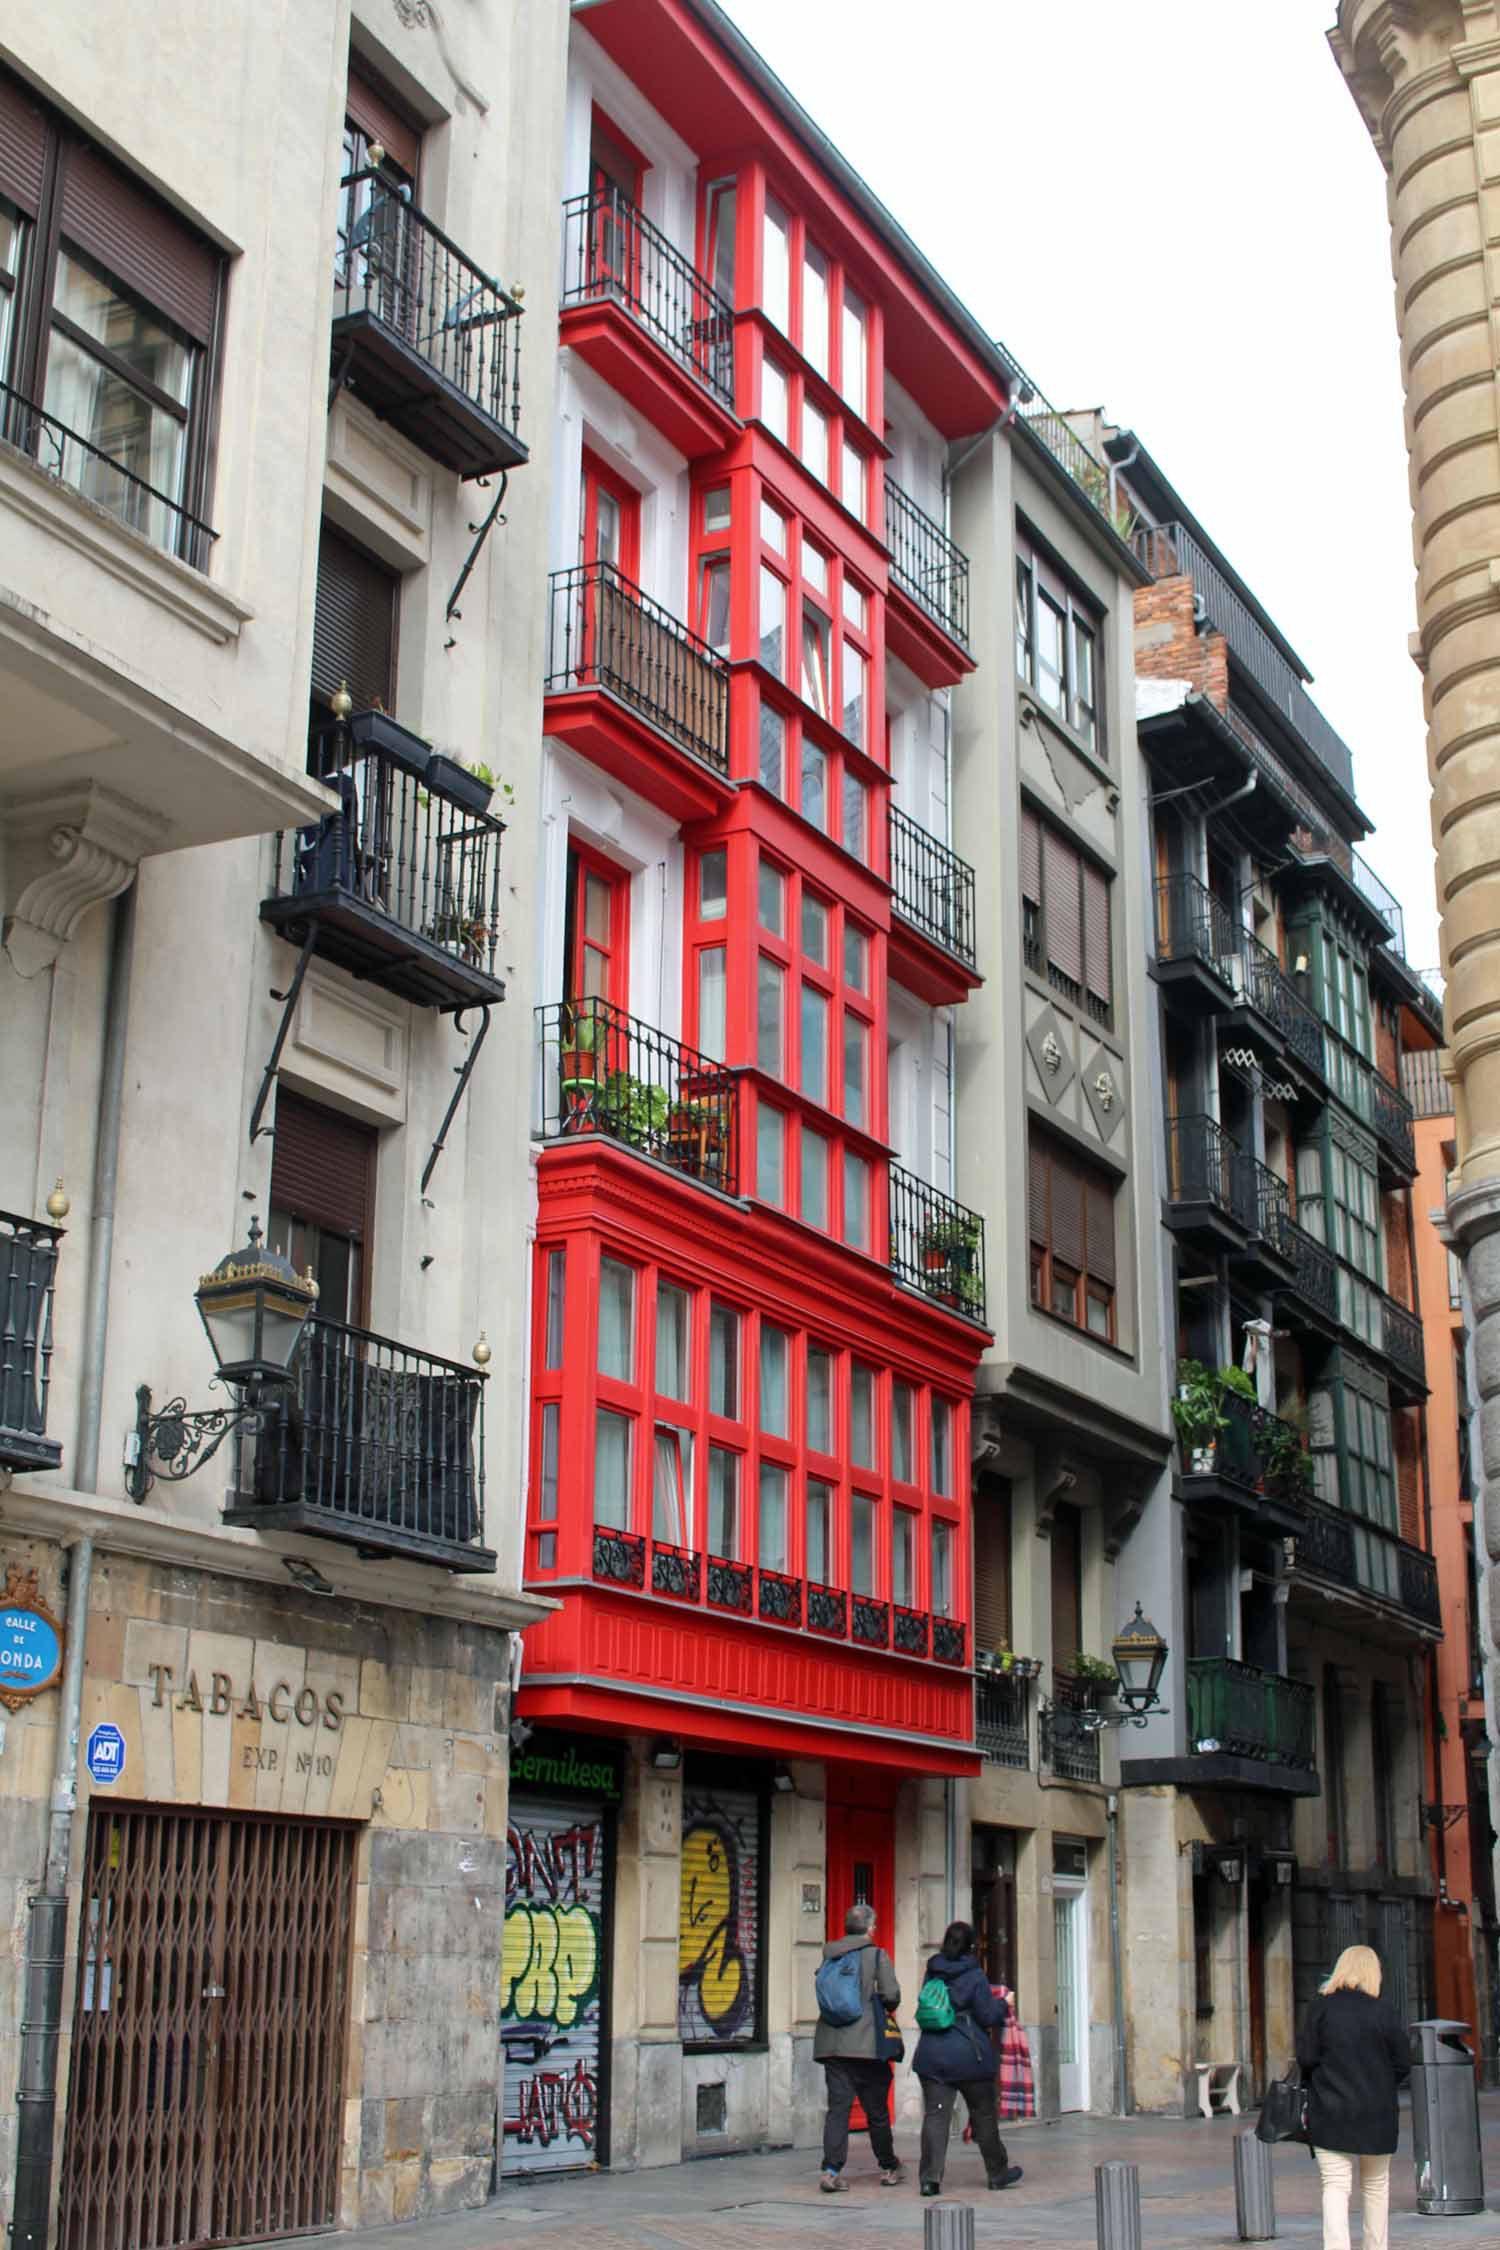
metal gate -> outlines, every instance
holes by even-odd
[[[1408,1931],[1405,1901],[1399,1898],[1380,1898],[1377,1904],[1376,1948],[1382,1963],[1382,1993],[1396,2011],[1403,2025],[1409,2020]]]
[[[606,1876],[607,1836],[604,1810],[597,1804],[512,1799],[509,1816],[501,2007],[505,2067],[502,2170],[506,2173],[585,2166],[601,2160],[602,2054],[601,2019],[607,1976]]]
[[[349,1825],[214,1811],[130,1809],[93,1803],[88,1830],[59,2230],[60,2250],[178,2250],[178,2246],[245,2241],[331,2226],[336,2215],[356,1830]]]

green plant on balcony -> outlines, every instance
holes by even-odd
[[[721,1103],[685,1096],[670,1104],[666,1115],[664,1152],[670,1162],[703,1175],[712,1175],[721,1169],[726,1130],[726,1122]]]
[[[1091,1702],[1100,1702],[1119,1689],[1119,1674],[1114,1663],[1080,1650],[1072,1656],[1066,1668],[1073,1681]]]
[[[1040,1660],[1018,1656],[1007,1646],[998,1643],[993,1650],[976,1650],[975,1659],[976,1669],[985,1673],[1002,1675],[1020,1681],[1032,1680],[1040,1676],[1042,1668]]]
[[[1184,1459],[1195,1474],[1211,1470],[1219,1435],[1228,1425],[1222,1407],[1222,1389],[1218,1375],[1199,1361],[1185,1359],[1178,1364],[1176,1392],[1172,1401],[1173,1418]]]
[[[919,1234],[924,1269],[929,1272],[972,1270],[977,1263],[982,1228],[978,1218],[971,1215],[928,1210],[924,1215]]]
[[[596,1116],[602,1130],[644,1152],[653,1149],[664,1134],[670,1105],[666,1089],[642,1080],[624,1069],[610,1071],[597,1098]]]
[[[1261,1445],[1263,1477],[1266,1488],[1279,1496],[1298,1502],[1309,1501],[1315,1496],[1315,1481],[1312,1461],[1303,1444],[1300,1431],[1287,1420],[1275,1420],[1263,1438]]]

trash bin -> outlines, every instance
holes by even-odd
[[[1412,2023],[1412,2117],[1418,2212],[1424,2215],[1461,2215],[1481,2212],[1485,2207],[1474,2057],[1466,2042],[1471,2026],[1448,2018]]]

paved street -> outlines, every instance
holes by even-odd
[[[640,2174],[583,2176],[508,2186],[498,2204],[453,2218],[368,2231],[359,2240],[371,2250],[493,2250],[514,2240],[532,2250],[725,2250],[764,2244],[767,2250],[814,2250],[814,2246],[922,2243],[922,2208],[914,2186],[882,2191],[863,2145],[856,2143],[850,2196],[824,2199],[816,2188],[816,2159],[800,2152],[722,2159]],[[1124,2158],[1141,2167],[1143,2250],[1191,2244],[1207,2250],[1235,2242],[1232,2166],[1233,2135],[1246,2121],[1083,2120],[1010,2128],[1011,2153],[1027,2173],[1017,2190],[990,2196],[974,2149],[955,2148],[944,2188],[976,2203],[978,2241],[1018,2250],[1095,2250],[1093,2170],[1100,2162]],[[1489,2210],[1483,2217],[1431,2219],[1416,2216],[1408,2120],[1393,2174],[1392,2244],[1429,2242],[1446,2250],[1500,2250],[1500,2095],[1483,2101]],[[1318,2244],[1316,2171],[1304,2151],[1284,2147],[1275,2152],[1279,2240]],[[905,2136],[901,2153],[915,2173],[915,2136]]]

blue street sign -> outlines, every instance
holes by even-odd
[[[61,1635],[47,1619],[28,1606],[20,1605],[0,1609],[0,1691],[13,1690],[29,1696],[53,1684],[63,1661]]]
[[[124,1769],[126,1754],[125,1740],[119,1728],[107,1721],[96,1726],[87,1737],[86,1762],[88,1771],[95,1785],[108,1785],[119,1779]]]

